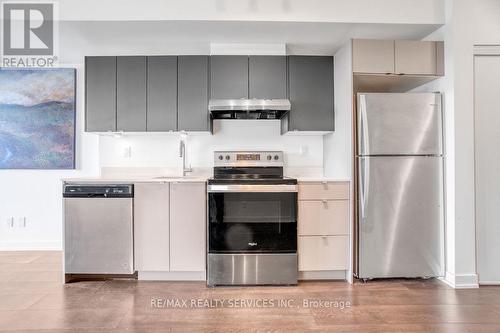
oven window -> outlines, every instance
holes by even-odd
[[[209,251],[214,252],[296,252],[297,222],[297,193],[290,192],[284,193],[253,193],[209,193],[208,197],[209,203]]]
[[[231,223],[279,223],[296,222],[296,193],[251,193],[209,193],[209,206],[210,222]]]

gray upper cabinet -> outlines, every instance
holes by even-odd
[[[249,86],[249,98],[266,99],[285,99],[287,94],[286,83],[287,85],[287,60],[285,56],[250,56],[249,59],[248,78]]]
[[[85,90],[86,120],[85,131],[94,132],[116,131],[116,57],[85,57]]]
[[[154,56],[147,59],[147,131],[175,131],[177,128],[177,56]]]
[[[116,93],[117,103],[117,131],[146,131],[146,57],[140,56],[117,57],[117,89]]]
[[[210,95],[212,99],[235,99],[248,98],[248,56],[210,56],[210,79],[211,93]]]
[[[178,56],[178,130],[195,131],[209,131],[208,94],[208,56]]]
[[[333,57],[327,56],[289,56],[289,96],[291,103],[291,110],[288,117],[288,122],[286,130],[295,131],[334,131],[334,98]]]

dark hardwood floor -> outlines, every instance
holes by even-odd
[[[392,280],[350,285],[344,282],[303,282],[293,287],[241,287],[207,288],[203,282],[165,282],[109,281],[81,282],[62,285],[61,252],[0,252],[0,331],[57,332],[297,332],[315,331],[330,332],[500,332],[500,287],[483,287],[471,290],[454,290],[436,280],[420,281]]]

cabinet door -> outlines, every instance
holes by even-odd
[[[352,42],[353,72],[358,73],[376,73],[381,74],[394,73],[394,40],[381,40],[359,39],[354,39]]]
[[[135,267],[137,271],[169,271],[170,268],[169,257],[170,240],[169,235],[169,184],[163,183],[138,183],[134,185],[134,238],[135,260]]]
[[[323,56],[289,56],[289,89],[291,105],[289,130],[310,131],[334,131],[334,97],[333,74],[333,57]]]
[[[336,181],[334,182],[300,182],[299,185],[298,200],[349,200],[349,182],[344,182]]]
[[[85,81],[86,131],[95,132],[116,131],[116,57],[85,57]]]
[[[299,235],[312,236],[337,235],[349,235],[349,201],[345,200],[324,200],[322,201],[299,201],[298,212],[298,231]]]
[[[310,271],[333,270],[345,270],[348,268],[349,252],[348,236],[299,236],[298,243],[298,251],[299,271]]]
[[[248,72],[249,78],[249,98],[266,99],[284,99],[287,97],[286,86],[287,81],[286,56],[249,56],[249,68]]]
[[[177,56],[155,56],[147,58],[147,131],[172,131],[177,129]]]
[[[178,56],[178,130],[195,131],[209,131],[208,97],[208,56]]]
[[[212,99],[235,99],[248,98],[248,56],[210,56],[210,73],[211,77],[210,82]]]
[[[205,271],[206,243],[206,188],[205,183],[171,183],[170,204],[170,267],[171,271]]]
[[[430,41],[421,41],[395,40],[395,73],[400,74],[435,75],[437,75],[437,55],[436,42]]]
[[[146,131],[146,57],[141,57],[134,56],[130,57],[117,57],[117,131]]]

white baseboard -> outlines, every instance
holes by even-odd
[[[344,270],[335,270],[333,271],[303,271],[299,272],[299,280],[346,280],[346,271]]]
[[[448,285],[453,288],[458,289],[470,289],[479,287],[478,278],[477,274],[457,274],[446,272],[445,277],[439,279]]]
[[[490,285],[492,286],[496,286],[500,285],[500,281],[480,281],[479,284],[482,285],[486,286]]]
[[[138,271],[138,280],[163,281],[206,281],[206,271],[182,272],[170,272],[158,271],[160,272],[152,271]]]
[[[38,242],[10,242],[0,241],[0,251],[62,251],[62,246],[61,242],[40,241]]]

